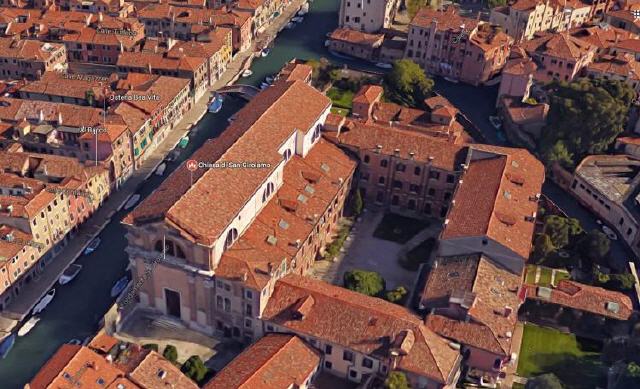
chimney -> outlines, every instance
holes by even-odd
[[[401,155],[400,154],[400,149],[395,149],[394,151],[394,155],[397,156]]]
[[[44,113],[42,109],[40,109],[39,112],[39,121],[40,123],[44,122]]]
[[[101,12],[99,12],[98,17],[99,22],[103,22],[103,13]]]
[[[92,16],[90,13],[89,16],[88,14],[85,20],[85,25],[88,26],[91,24],[91,20]]]
[[[243,283],[244,282],[246,282],[248,277],[248,275],[246,271],[245,271],[242,276]]]
[[[60,112],[58,112],[58,116],[57,121],[59,126],[63,124],[63,120],[62,113]]]

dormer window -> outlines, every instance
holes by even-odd
[[[238,233],[237,229],[233,228],[227,233],[227,235],[225,241],[225,247],[224,245],[225,250],[231,246],[237,239],[238,237]]]

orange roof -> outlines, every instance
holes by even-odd
[[[620,320],[628,320],[633,312],[633,304],[630,298],[625,294],[568,280],[561,280],[556,287],[551,289],[538,287],[534,285],[526,285],[527,291],[527,298],[544,301],[568,307],[587,312]]]
[[[526,260],[529,256],[535,224],[525,219],[534,215],[537,211],[538,205],[535,196],[540,193],[544,177],[544,166],[526,150],[480,145],[472,145],[471,163],[461,178],[463,183],[459,185],[454,196],[455,202],[452,206],[448,216],[448,221],[441,235],[441,239],[452,239],[466,237],[478,237],[485,236],[505,246]],[[486,153],[493,154],[488,157]]]
[[[353,102],[356,103],[367,104],[371,104],[379,100],[382,96],[384,90],[381,86],[377,85],[365,85],[353,96]]]
[[[139,364],[129,375],[130,379],[142,387],[150,389],[169,387],[173,389],[197,389],[198,385],[182,373],[179,368],[169,361],[165,359],[155,351],[151,351],[146,356]]]
[[[366,46],[379,46],[382,42],[384,35],[382,34],[370,34],[359,31],[353,30],[346,28],[337,28],[330,34],[330,39],[342,41],[347,42],[352,44],[356,44]]]
[[[474,30],[478,24],[478,20],[460,16],[456,7],[450,6],[446,10],[442,11],[433,9],[430,7],[424,7],[420,9],[410,23],[410,25],[425,28],[429,28],[433,25],[437,26],[438,31],[448,30],[452,32],[460,32],[464,31],[469,32]]]
[[[403,355],[399,362],[398,368],[428,378],[441,384],[451,384],[459,367],[460,354],[443,339],[427,328],[420,318],[404,307],[377,298],[371,297],[320,281],[305,277],[290,274],[277,281],[272,295],[263,313],[263,320],[273,323],[295,333],[313,337],[357,351],[375,358],[386,360],[393,349]]]
[[[595,51],[595,47],[589,43],[573,36],[566,32],[561,33],[545,33],[537,36],[533,39],[522,44],[525,49],[531,56],[534,53],[551,56],[564,59],[570,59],[577,60],[581,58],[591,51]]]
[[[284,389],[294,387],[303,387],[305,381],[318,366],[321,360],[321,356],[319,352],[296,336],[281,334],[268,334],[253,344],[234,359],[209,382],[202,388],[207,389],[250,389],[259,388]]]
[[[78,353],[82,348],[81,346],[65,344],[60,347],[47,361],[29,383],[29,387],[33,389],[47,389],[53,381]]]
[[[7,58],[13,58],[22,60],[41,61],[47,61],[61,49],[64,45],[56,43],[46,43],[35,40],[25,39],[18,40],[16,39],[0,37],[0,56]]]

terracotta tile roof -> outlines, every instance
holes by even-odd
[[[124,67],[128,67],[142,69],[157,69],[171,71],[181,71],[194,72],[207,61],[202,57],[183,56],[177,57],[170,56],[159,53],[158,54],[145,52],[121,52],[118,58],[117,66]]]
[[[253,100],[240,111],[230,127],[247,128],[243,136],[222,155],[218,162],[257,162],[269,165],[265,168],[229,169],[208,169],[204,174],[166,213],[167,222],[206,245],[212,244],[226,228],[244,204],[271,173],[282,161],[282,157],[276,150],[296,131],[310,129],[330,106],[330,100],[314,88],[300,81],[290,83],[279,83],[263,92],[264,98]],[[220,200],[212,204],[209,200],[213,193],[233,186],[234,191],[227,191],[219,196]]]
[[[526,285],[527,291],[527,298],[544,301],[603,316],[621,320],[628,320],[633,312],[633,304],[630,298],[625,294],[568,280],[561,280],[556,287],[551,289],[539,287],[532,285]]]
[[[537,36],[533,39],[522,44],[526,51],[531,55],[534,53],[570,60],[578,60],[590,52],[595,50],[596,47],[583,40],[574,37],[565,32],[561,33],[545,33]]]
[[[256,388],[285,389],[293,387],[302,387],[306,380],[321,362],[321,354],[296,336],[281,334],[268,334],[245,350],[222,370],[209,382],[202,388],[207,389],[252,389]]]
[[[213,21],[216,26],[223,26],[221,25],[240,27],[244,25],[252,17],[250,12],[235,9],[229,10],[223,9],[210,10],[212,13]]]
[[[110,93],[109,79],[105,77],[86,75],[69,75],[58,72],[45,72],[39,80],[32,81],[17,89],[21,92],[35,93],[54,96],[61,96],[82,99],[86,99],[88,91],[91,91],[96,98],[101,98],[106,90],[106,94]]]
[[[60,369],[51,383],[49,387],[60,388],[64,388],[77,385],[90,387],[93,386],[100,386],[99,382],[103,382],[102,386],[107,386],[118,378],[123,376],[122,372],[102,357],[89,349],[85,347],[81,347],[73,357]],[[63,348],[68,346],[64,344]]]
[[[640,63],[636,61],[633,55],[629,54],[619,54],[616,56],[604,55],[599,57],[593,62],[586,66],[586,72],[591,73],[610,75],[621,76],[626,80],[640,80]]]
[[[378,85],[365,85],[354,95],[353,100],[354,103],[368,104],[372,104],[380,99],[383,93],[383,88]]]
[[[342,187],[340,180],[351,176],[357,164],[335,146],[321,139],[304,158],[294,155],[285,166],[282,185],[275,196],[257,216],[251,225],[233,245],[224,253],[216,270],[216,276],[228,279],[244,280],[245,285],[257,290],[263,289],[271,279],[271,270],[280,267],[283,259],[287,261],[287,268],[297,268],[291,261],[301,247],[298,243],[306,241],[318,222],[318,216],[323,215],[333,202],[338,192]],[[267,242],[269,235],[277,239],[275,245]],[[307,199],[302,203],[298,199],[301,194]],[[291,204],[295,204],[295,210],[291,210]],[[321,169],[322,164],[329,169]]]
[[[640,19],[637,18],[632,14],[631,10],[613,10],[608,12],[607,12],[605,16],[606,18],[610,17],[624,21],[629,23],[637,27],[640,27]]]
[[[12,226],[0,224],[0,266],[8,262],[12,258],[21,252],[24,247],[33,239],[32,235],[24,232]]]
[[[345,28],[337,28],[330,34],[330,39],[337,40],[354,44],[373,47],[378,46],[382,43],[384,36],[383,34],[371,34]]]
[[[531,75],[535,73],[538,67],[534,61],[529,57],[525,53],[525,57],[510,58],[505,65],[503,69],[503,74],[520,75]]]
[[[193,381],[186,376],[173,364],[154,351],[150,351],[146,356],[142,362],[129,374],[130,379],[140,386],[144,388],[152,389],[166,387],[170,387],[176,389],[196,389],[199,387]]]
[[[437,265],[432,266],[422,292],[421,305],[428,309],[435,308],[435,312],[427,317],[427,326],[440,335],[464,344],[479,348],[500,355],[509,356],[511,346],[511,339],[517,319],[517,312],[521,302],[518,296],[518,292],[521,282],[521,277],[495,265],[485,256],[477,254],[468,256],[440,257],[436,259]],[[458,304],[467,310],[470,321],[463,321],[440,316],[438,308],[447,308],[451,304]]]
[[[640,53],[640,39],[635,38],[633,39],[628,39],[622,40],[617,43],[613,45],[613,48],[617,48],[630,51],[636,53]]]
[[[538,5],[544,3],[540,0],[517,0],[517,1],[510,5],[509,7],[517,11],[525,11],[532,10]]]
[[[470,35],[469,40],[470,43],[480,48],[485,52],[492,49],[500,47],[509,46],[515,41],[510,36],[503,32],[498,26],[494,26],[487,23],[480,23],[476,32]]]
[[[179,41],[173,46],[169,52],[169,56],[178,58],[182,55],[193,57],[201,57],[209,59],[221,50],[227,43],[229,36],[233,33],[228,29],[218,29],[207,35],[211,40],[207,42],[199,41]]]
[[[616,139],[616,142],[619,142],[624,144],[639,145],[640,145],[640,137],[620,137]]]
[[[286,81],[290,81],[299,80],[305,81],[310,80],[313,72],[313,68],[309,65],[292,61],[292,62],[287,63],[279,74],[280,78]]]
[[[29,387],[32,389],[47,389],[53,381],[78,353],[82,348],[81,346],[65,344],[60,347],[38,372],[29,383]]]
[[[425,28],[430,28],[434,22],[437,26],[437,30],[442,31],[447,30],[454,33],[464,31],[468,32],[474,30],[478,24],[478,20],[460,16],[456,7],[450,6],[444,11],[435,10],[428,7],[424,7],[420,9],[410,23],[410,25]]]
[[[401,355],[398,368],[428,378],[442,384],[450,384],[459,367],[460,359],[459,352],[425,326],[421,319],[405,308],[377,298],[370,297],[336,286],[301,276],[290,274],[276,282],[273,293],[263,313],[263,319],[298,334],[315,337],[365,354],[375,358],[388,359],[392,349],[398,350]],[[309,300],[308,306],[301,312],[298,307],[305,300]]]
[[[538,123],[545,124],[549,110],[549,105],[544,103],[536,104],[533,105],[524,103],[515,98],[503,97],[502,100],[505,110],[504,111],[511,122],[520,125],[524,125],[534,123]]]
[[[544,180],[544,166],[526,150],[473,144],[470,165],[462,177],[463,184],[459,184],[454,197],[455,203],[449,212],[448,221],[441,235],[441,239],[452,239],[464,237],[478,237],[485,236],[501,244],[526,260],[529,256],[534,228],[534,223],[525,219],[535,214],[537,210],[537,202],[534,197],[541,192],[541,187]],[[485,157],[487,152],[494,156]],[[478,159],[473,157],[478,154]]]
[[[443,170],[456,171],[464,161],[467,149],[464,145],[457,145],[416,132],[403,130],[391,127],[387,127],[375,124],[366,124],[356,121],[348,121],[337,137],[330,134],[325,134],[326,137],[341,145],[372,152],[376,152],[378,145],[382,146],[380,153],[392,156],[397,148],[403,157],[409,159],[410,153],[414,153],[413,158],[419,161],[426,162],[431,158],[434,166]]]
[[[23,60],[48,61],[53,54],[57,53],[60,48],[64,47],[64,45],[56,43],[46,43],[28,39],[15,40],[11,38],[6,38],[0,37],[0,57],[13,58]]]
[[[33,123],[40,123],[41,113],[44,121],[63,125],[70,127],[94,126],[102,122],[103,111],[97,108],[80,106],[71,104],[50,102],[46,101],[24,100],[5,97],[0,97],[0,120],[14,123],[18,123],[25,119]],[[58,123],[60,118],[62,118],[62,123]]]
[[[640,45],[640,41],[637,35],[622,29],[607,25],[601,26],[594,26],[580,27],[570,30],[569,32],[572,36],[588,43],[601,49],[605,49],[615,45],[619,45],[621,42],[636,41],[636,45]]]
[[[109,353],[119,342],[117,339],[109,335],[102,329],[90,342],[87,346],[98,352],[105,354]]]

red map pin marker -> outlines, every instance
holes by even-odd
[[[197,170],[198,168],[198,162],[195,160],[188,160],[186,163],[187,170],[191,172],[193,172]]]

